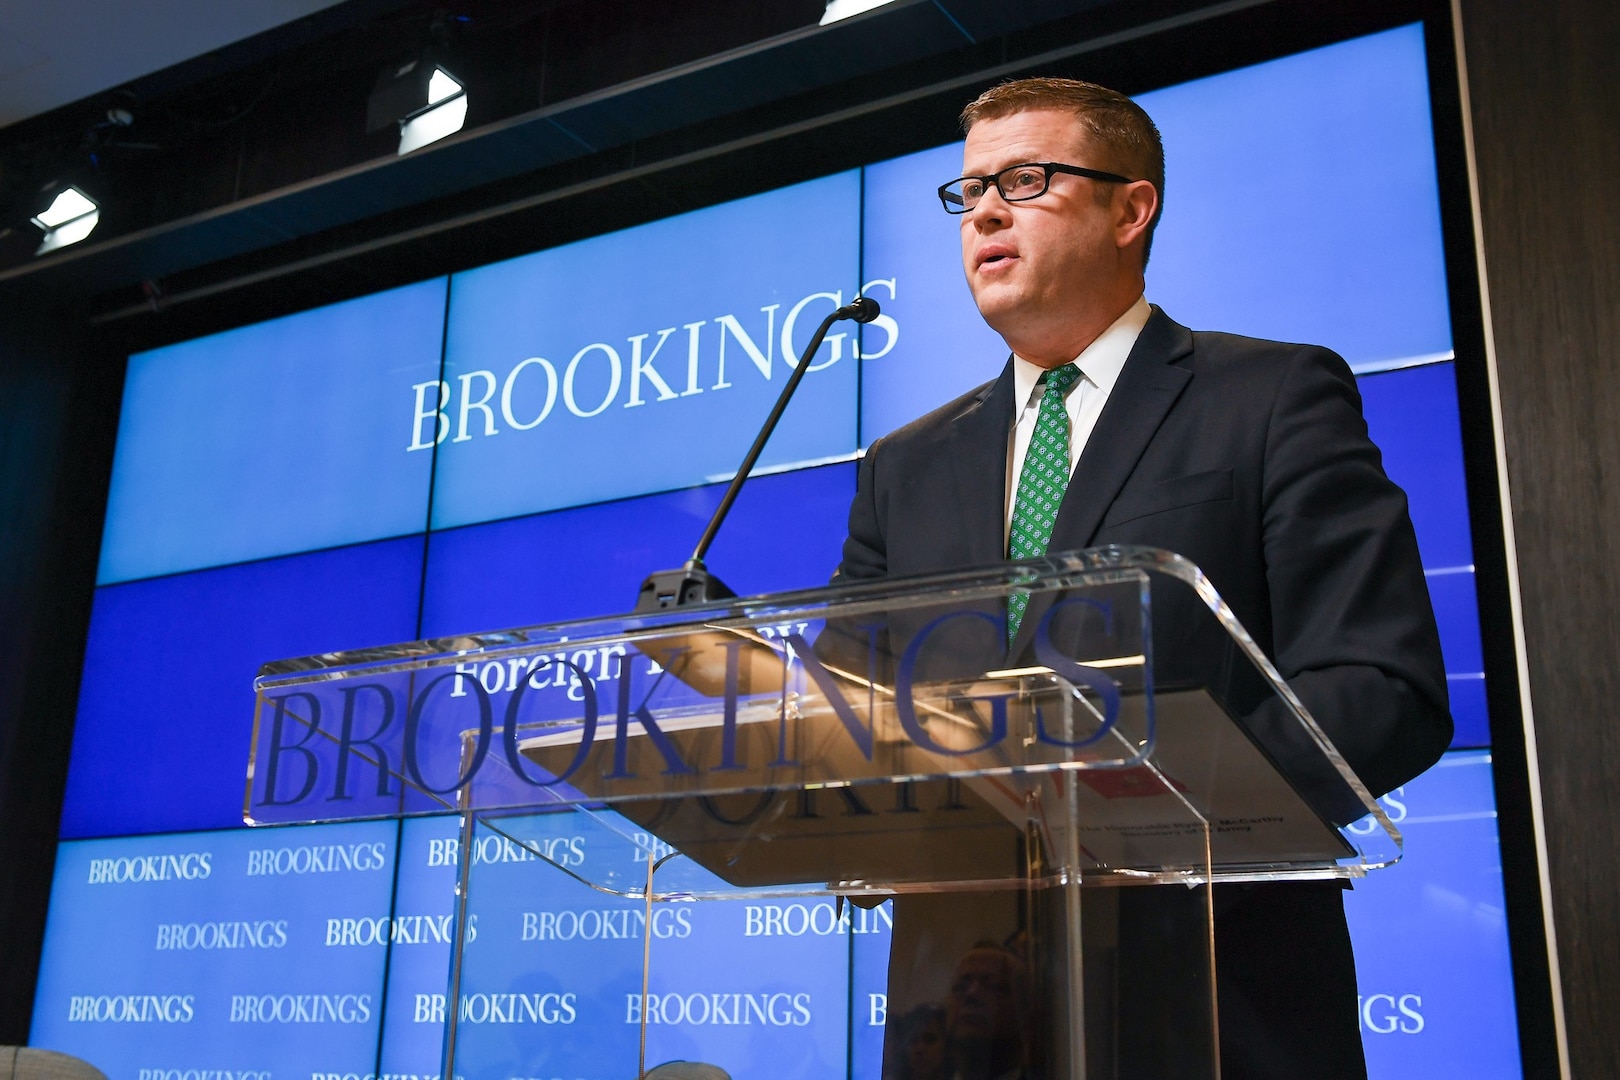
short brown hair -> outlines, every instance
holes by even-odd
[[[1008,81],[992,87],[966,106],[960,117],[964,134],[977,122],[1037,109],[1050,109],[1073,112],[1107,157],[1107,161],[1078,163],[1150,181],[1158,194],[1159,205],[1148,227],[1144,253],[1144,263],[1164,205],[1164,156],[1161,135],[1149,115],[1129,97],[1096,84],[1072,79],[1043,77]]]

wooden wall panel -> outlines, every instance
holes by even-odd
[[[1620,748],[1620,196],[1620,5],[1613,0],[1460,0],[1475,142],[1484,255],[1492,315],[1548,846],[1554,915],[1574,1077],[1620,1077],[1620,1033],[1610,1013],[1620,998]]]

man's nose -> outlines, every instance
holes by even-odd
[[[1011,222],[1011,208],[996,185],[992,183],[968,213],[976,227],[982,230],[994,227],[1003,227]]]

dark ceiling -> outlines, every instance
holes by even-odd
[[[250,285],[386,251],[388,267],[364,280],[366,289],[435,274],[690,208],[696,190],[744,193],[860,162],[842,162],[822,133],[881,112],[888,120],[876,146],[933,145],[950,138],[965,88],[1183,25],[1232,16],[1262,18],[1269,0],[1022,0],[901,0],[822,28],[823,0],[721,0],[676,4],[661,0],[348,0],[255,37],[0,130],[0,298],[68,308],[103,325]],[[393,130],[365,133],[365,107],[379,73],[431,46],[468,89],[468,122],[460,133],[401,158]],[[26,220],[64,183],[77,183],[102,204],[101,222],[88,241],[36,258],[38,233]],[[1194,76],[1197,59],[1166,54],[1163,83]],[[722,156],[736,175],[718,187],[710,171]],[[412,256],[411,243],[438,236],[430,255]],[[110,124],[107,109],[124,109],[133,123]],[[325,281],[327,296],[345,292],[342,282]]]

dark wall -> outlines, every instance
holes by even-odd
[[[1620,166],[1620,81],[1613,63],[1620,50],[1620,7],[1611,0],[1565,0],[1528,5],[1519,0],[1460,0],[1476,148],[1484,257],[1492,314],[1547,838],[1555,923],[1573,1077],[1620,1077],[1620,1033],[1611,1016],[1620,995],[1620,859],[1614,831],[1620,807],[1620,550],[1620,206],[1613,193]]]
[[[469,87],[468,129],[817,24],[824,0],[709,0],[673,5],[661,0],[509,0],[495,5],[471,0],[350,0],[324,11],[0,130],[0,213],[19,222],[38,210],[39,188],[48,181],[76,182],[105,204],[97,240],[134,232],[378,159],[391,159],[399,142],[396,129],[364,134],[367,100],[380,69],[411,59],[431,43]],[[128,129],[107,124],[104,113],[111,106],[128,109],[135,119]],[[12,263],[29,259],[26,247],[17,248]]]
[[[0,824],[0,1026],[0,1044],[26,1043],[64,783],[112,445],[110,426],[90,419],[116,409],[121,392],[122,364],[100,360],[82,332],[83,314],[8,306],[0,320]]]

